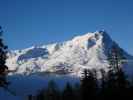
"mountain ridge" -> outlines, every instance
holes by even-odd
[[[37,46],[33,46],[29,48],[22,50],[11,51],[8,55],[9,57],[7,60],[7,64],[8,66],[12,66],[14,67],[9,67],[10,69],[14,69],[17,71],[14,73],[24,74],[28,75],[33,73],[40,72],[48,72],[55,73],[70,74],[80,76],[82,71],[84,68],[88,68],[92,69],[95,68],[98,70],[102,68],[106,70],[108,70],[107,66],[108,68],[107,54],[113,45],[114,45],[123,50],[124,56],[128,59],[133,59],[133,57],[131,56],[122,49],[119,46],[116,42],[112,40],[110,36],[108,35],[106,31],[102,30],[103,31],[97,31],[93,33],[88,33],[84,35],[74,37],[73,39],[62,43],[58,43],[47,45]]]

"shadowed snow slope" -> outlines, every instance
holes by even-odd
[[[28,100],[28,96],[30,95],[35,96],[42,90],[46,88],[48,85],[48,84],[51,80],[55,82],[56,85],[57,83],[57,87],[61,90],[64,88],[67,82],[71,83],[73,86],[78,83],[80,82],[79,78],[65,75],[60,75],[48,74],[50,75],[46,74],[48,75],[40,75],[42,76],[36,75],[32,75],[28,76],[22,75],[12,75],[8,77],[8,79],[11,83],[8,87],[8,89],[0,88],[0,100]]]
[[[0,88],[0,99],[3,100],[21,100],[23,99],[17,96],[12,95],[11,93],[6,90],[2,88]]]
[[[105,31],[99,31],[92,33],[88,33],[82,36],[79,36],[75,37],[71,40],[61,43],[57,43],[48,45],[36,46],[22,50],[18,50],[12,51],[9,53],[9,57],[7,61],[7,65],[8,65],[10,69],[14,69],[17,71],[14,73],[24,74],[28,75],[33,73],[40,72],[50,72],[60,74],[66,74],[79,76],[81,75],[81,71],[85,68],[89,68],[91,69],[96,68],[97,70],[103,68],[106,70],[108,70],[107,66],[108,68],[107,54],[112,47],[114,45],[120,48],[110,37]],[[129,55],[125,52],[123,52],[123,55],[128,59],[132,59],[133,57]]]

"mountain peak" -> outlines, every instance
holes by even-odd
[[[117,43],[114,42],[105,30],[101,30],[99,31],[93,32],[85,34],[86,35],[78,36],[75,37],[71,40],[67,41],[60,44],[56,43],[57,44],[46,45],[35,47],[29,49],[21,50],[21,54],[20,52],[14,52],[10,53],[8,58],[7,61],[7,65],[12,66],[14,66],[10,69],[15,69],[17,70],[16,73],[27,74],[29,74],[37,72],[53,72],[58,74],[61,73],[65,74],[63,73],[69,74],[69,73],[73,74],[78,75],[80,76],[82,71],[84,68],[88,68],[92,69],[94,68],[99,69],[103,68],[106,70],[107,70],[108,62],[106,59],[107,58],[107,54],[114,44],[115,45],[117,46]],[[129,58],[126,52],[123,52],[123,55],[127,55],[126,57]]]
[[[105,30],[100,30],[93,33],[96,35],[98,35],[103,37],[104,38],[108,38],[108,40],[112,40],[107,31]]]
[[[72,39],[73,44],[78,46],[86,48],[86,47],[89,48],[93,46],[103,46],[103,45],[107,47],[111,45],[112,45],[113,42],[111,38],[105,30],[101,30],[99,31],[88,33],[84,35],[78,36]]]
[[[107,31],[105,29],[99,30],[94,33],[98,33],[102,35],[105,34],[107,34]]]
[[[100,31],[92,32],[88,32],[87,34],[79,36],[73,37],[75,38],[72,40],[76,41],[81,40],[81,41],[83,40],[87,40],[91,38],[95,39],[94,38],[97,40],[98,40],[101,35],[103,38],[108,38],[106,37],[110,38],[110,37],[106,31],[104,30],[98,30]]]

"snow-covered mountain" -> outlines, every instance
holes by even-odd
[[[80,76],[81,75],[81,71],[85,68],[89,68],[91,69],[96,68],[97,70],[103,68],[108,71],[108,67],[107,54],[112,47],[114,45],[115,45],[119,48],[120,48],[117,43],[112,40],[108,34],[104,31],[97,31],[93,33],[88,33],[82,36],[79,36],[75,37],[71,40],[61,43],[50,44],[50,45],[35,46],[22,50],[18,50],[12,51],[8,54],[9,58],[7,60],[7,64],[9,68],[9,69],[16,70],[15,74],[16,73],[22,74],[26,74],[26,75],[38,72],[45,72],[50,73],[50,72],[58,74],[67,74]],[[133,57],[131,56],[122,49],[120,50],[123,50],[123,55],[128,59],[133,59]]]

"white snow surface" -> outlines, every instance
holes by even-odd
[[[69,74],[79,76],[81,76],[81,73],[84,68],[92,69],[95,68],[98,70],[102,68],[103,68],[108,71],[108,67],[107,54],[112,46],[113,45],[115,45],[119,47],[120,48],[117,43],[115,43],[105,31],[97,31],[93,33],[88,33],[84,35],[75,37],[71,40],[61,43],[57,43],[48,45],[34,46],[26,49],[20,50],[10,51],[9,56],[9,57],[7,60],[7,64],[10,70],[16,70],[16,72],[14,73],[28,75],[33,73],[40,72],[51,72],[63,74]],[[133,57],[128,54],[129,53],[124,52],[125,57],[128,59],[133,59]]]

